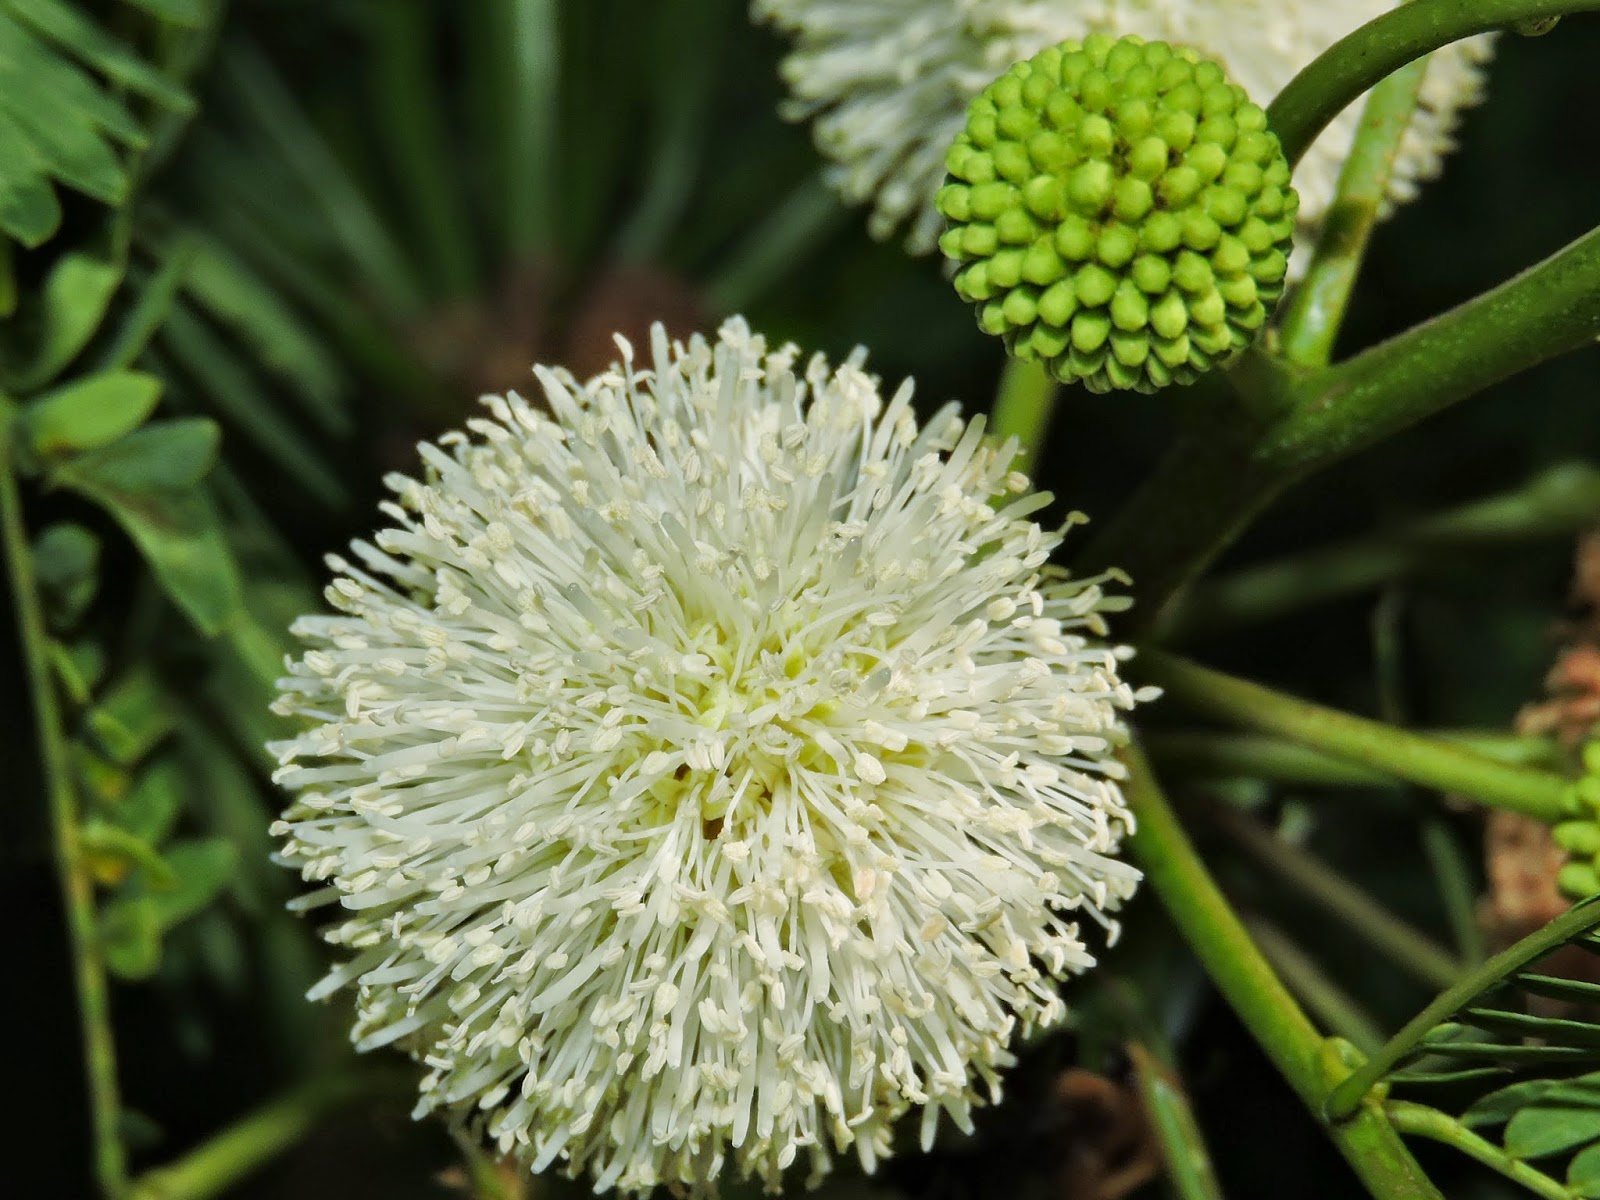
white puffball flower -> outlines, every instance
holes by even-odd
[[[1339,39],[1395,5],[1395,0],[753,0],[753,13],[794,34],[794,48],[781,67],[792,94],[782,110],[790,119],[812,119],[817,144],[830,163],[826,177],[848,202],[874,204],[868,228],[880,240],[907,226],[907,248],[914,253],[930,253],[943,226],[932,200],[945,175],[944,154],[964,125],[969,102],[1010,65],[1064,40],[1080,40],[1092,33],[1140,36],[1186,46],[1220,63],[1256,103],[1266,106],[1302,68]],[[1392,204],[1411,200],[1421,182],[1435,177],[1452,148],[1459,112],[1481,101],[1493,37],[1485,35],[1444,47],[1430,58],[1417,106],[1396,158],[1387,193]],[[1335,194],[1338,174],[1359,129],[1360,100],[1338,117],[1311,147],[1295,174],[1302,240],[1313,235]]]
[[[714,338],[671,344],[657,325],[647,369],[620,338],[621,363],[588,382],[536,367],[550,415],[515,394],[484,399],[490,414],[422,448],[423,478],[390,477],[389,526],[332,563],[331,615],[301,617],[293,629],[308,649],[289,666],[275,707],[304,730],[273,748],[294,801],[275,828],[282,860],[322,886],[299,903],[338,905],[326,937],[349,954],[312,992],[354,987],[358,1049],[397,1043],[426,1065],[418,1111],[448,1110],[537,1172],[559,1162],[604,1188],[642,1194],[661,1181],[704,1194],[726,1163],[772,1187],[802,1152],[816,1180],[847,1150],[868,1169],[890,1151],[892,1121],[920,1105],[925,1143],[942,1113],[969,1129],[972,1106],[996,1095],[1013,1040],[1064,1019],[1058,981],[1093,964],[1079,921],[1106,927],[1140,874],[1115,856],[1132,820],[1118,784],[1123,712],[1144,697],[1118,678],[1126,650],[1103,644],[1107,576],[1074,580],[1047,562],[1062,537],[1029,519],[1048,501],[1008,468],[1016,443],[996,448],[949,407],[919,429],[908,382],[885,404],[859,350],[838,368],[767,344],[734,318]]]

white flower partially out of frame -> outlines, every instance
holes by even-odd
[[[967,1129],[973,1104],[995,1095],[1015,1037],[1063,1019],[1057,981],[1092,964],[1079,919],[1117,930],[1108,914],[1133,892],[1139,872],[1115,857],[1130,822],[1113,753],[1137,694],[1117,676],[1127,650],[1102,644],[1104,614],[1127,603],[1047,565],[1061,537],[1030,519],[1048,502],[1008,467],[1016,446],[993,447],[948,407],[919,429],[908,383],[885,405],[859,351],[837,369],[767,345],[735,318],[713,339],[671,345],[657,326],[646,370],[620,338],[621,364],[587,383],[538,368],[549,413],[516,396],[486,398],[490,416],[423,448],[424,478],[390,477],[389,526],[332,563],[331,615],[302,617],[293,630],[308,648],[289,668],[276,707],[303,731],[274,747],[293,803],[275,828],[283,861],[322,886],[300,902],[342,908],[325,935],[349,953],[313,993],[355,988],[359,1048],[398,1043],[426,1065],[418,1113],[440,1108],[479,1121],[489,1138],[537,1171],[560,1161],[604,1188],[643,1193],[660,1181],[706,1191],[726,1162],[772,1187],[802,1151],[816,1180],[847,1150],[869,1170],[890,1150],[891,1122],[920,1104],[925,1142],[942,1112]]]
[[[1299,70],[1339,39],[1395,5],[1393,0],[753,0],[753,12],[794,34],[794,48],[782,67],[792,95],[783,112],[794,119],[810,119],[832,183],[850,203],[873,203],[869,228],[880,239],[906,227],[908,248],[916,254],[930,252],[942,227],[932,199],[945,174],[944,153],[962,128],[969,102],[1010,65],[1064,40],[1081,40],[1090,34],[1134,35],[1184,46],[1220,63],[1255,102],[1265,107]],[[1413,199],[1420,183],[1437,175],[1453,144],[1459,112],[1481,101],[1492,37],[1486,35],[1448,46],[1431,57],[1417,107],[1398,154],[1388,189],[1392,204]],[[1360,101],[1345,111],[1313,145],[1295,173],[1302,239],[1314,233],[1334,196],[1338,175],[1359,125]]]

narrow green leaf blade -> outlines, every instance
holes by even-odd
[[[191,113],[195,103],[182,88],[141,58],[124,43],[60,0],[6,0],[6,6],[12,14],[98,70],[109,79],[173,111]]]

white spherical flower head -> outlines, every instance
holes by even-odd
[[[849,202],[873,202],[870,230],[880,239],[908,226],[907,246],[916,254],[932,251],[942,224],[932,200],[945,175],[944,154],[962,128],[970,101],[1009,66],[1053,44],[1098,33],[1135,35],[1185,46],[1220,63],[1256,103],[1266,106],[1307,63],[1355,28],[1395,6],[1395,0],[753,0],[754,12],[795,34],[795,46],[782,68],[793,95],[783,111],[793,119],[813,119],[817,143],[831,163],[827,176]],[[1436,175],[1453,144],[1458,112],[1483,98],[1483,72],[1493,41],[1487,35],[1452,45],[1431,56],[1417,108],[1396,160],[1388,191],[1392,203],[1414,198],[1419,183]],[[1302,237],[1312,234],[1333,198],[1339,172],[1359,126],[1359,102],[1340,116],[1311,148],[1295,174]]]
[[[1126,651],[1103,645],[1106,577],[1075,581],[1046,563],[1062,537],[1029,519],[1045,502],[952,407],[919,429],[906,383],[885,406],[859,352],[834,371],[818,356],[797,372],[794,347],[772,350],[735,318],[715,338],[671,345],[657,326],[648,370],[620,340],[622,363],[588,383],[538,368],[549,414],[516,396],[486,399],[491,416],[423,448],[424,478],[391,477],[390,526],[333,563],[332,615],[303,617],[293,630],[309,647],[282,682],[278,705],[304,732],[274,747],[294,802],[276,828],[284,861],[325,886],[302,901],[342,907],[326,936],[350,952],[313,994],[354,986],[360,1049],[396,1042],[427,1065],[419,1108],[469,1117],[535,1172],[560,1161],[604,1188],[643,1193],[661,1181],[705,1192],[726,1162],[772,1187],[802,1151],[818,1179],[838,1153],[854,1153],[869,1170],[890,1148],[891,1121],[918,1105],[927,1141],[942,1111],[966,1129],[973,1104],[994,1095],[1014,1037],[1063,1019],[1058,980],[1093,964],[1079,921],[1107,926],[1139,875],[1115,856],[1129,822],[1112,753],[1136,695],[1117,675]]]

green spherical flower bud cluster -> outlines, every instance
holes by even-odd
[[[1600,740],[1591,740],[1583,747],[1583,775],[1572,784],[1570,806],[1579,815],[1555,825],[1552,832],[1556,842],[1570,857],[1557,876],[1558,890],[1576,901],[1600,894]]]
[[[949,225],[939,245],[960,266],[954,278],[958,294],[977,305],[981,328],[1002,337],[1013,356],[1041,362],[1062,381],[1082,381],[1092,390],[1155,390],[1170,383],[1186,383],[1251,342],[1282,293],[1298,198],[1289,185],[1290,169],[1262,111],[1213,63],[1165,43],[1095,36],[1050,48],[1008,70],[976,99],[947,157],[948,180],[936,200]]]

